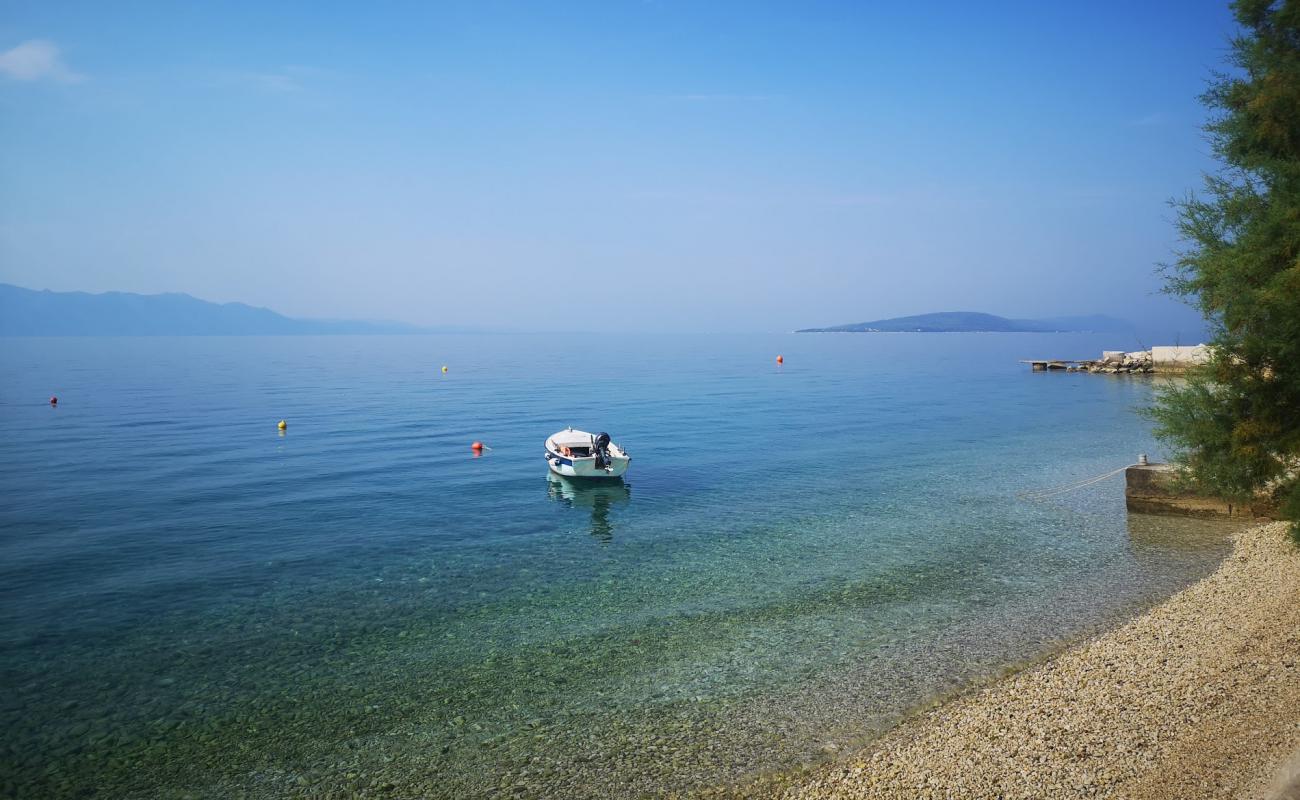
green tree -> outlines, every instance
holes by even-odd
[[[1191,374],[1186,384],[1161,390],[1151,412],[1159,436],[1171,445],[1193,479],[1207,491],[1243,501],[1260,491],[1270,493],[1279,503],[1300,542],[1300,0],[1238,0],[1231,6],[1243,31],[1232,41],[1232,72],[1216,76],[1202,99],[1212,115],[1206,128],[1221,168],[1205,178],[1204,193],[1175,202],[1179,230],[1185,245],[1165,271],[1167,289],[1197,306],[1211,323],[1213,354],[1209,364]]]

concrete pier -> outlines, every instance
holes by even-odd
[[[1129,466],[1125,472],[1126,482],[1125,496],[1127,510],[1135,513],[1203,517],[1271,518],[1272,510],[1266,503],[1234,504],[1222,499],[1194,494],[1180,485],[1177,473],[1170,464],[1154,464]]]
[[[1083,364],[1088,362],[1078,360],[1046,359],[1023,359],[1019,363],[1026,363],[1031,365],[1032,371],[1065,370],[1076,370]]]

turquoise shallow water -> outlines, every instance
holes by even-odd
[[[1018,357],[1085,356],[1126,344],[1083,335],[879,335],[726,337],[488,336],[0,340],[0,654],[3,793],[16,796],[199,797],[311,795],[628,797],[699,788],[832,757],[922,702],[1041,654],[1152,602],[1207,571],[1227,547],[1220,529],[1125,516],[1119,478],[1044,503],[1018,501],[1016,492],[1073,482],[1158,451],[1134,408],[1148,401],[1151,378],[1029,373]],[[594,489],[549,480],[541,456],[543,438],[567,425],[611,432],[635,458],[624,485]],[[492,448],[473,458],[472,440]]]

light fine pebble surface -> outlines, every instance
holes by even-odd
[[[905,723],[847,761],[830,765],[774,790],[783,798],[1010,798],[1083,797],[1150,798],[1290,797],[1297,791],[1292,760],[1300,745],[1300,550],[1288,539],[1285,523],[1269,523],[1237,532],[1232,552],[1217,571],[1127,624],[1083,643],[1039,665],[944,704]]]

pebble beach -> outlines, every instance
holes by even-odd
[[[796,800],[840,798],[1287,798],[1300,796],[1300,550],[1289,540],[1285,523],[1268,523],[1235,533],[1232,552],[1215,572],[1124,625],[1086,641],[1038,665],[950,701],[911,719],[854,755],[816,771],[739,791]]]

